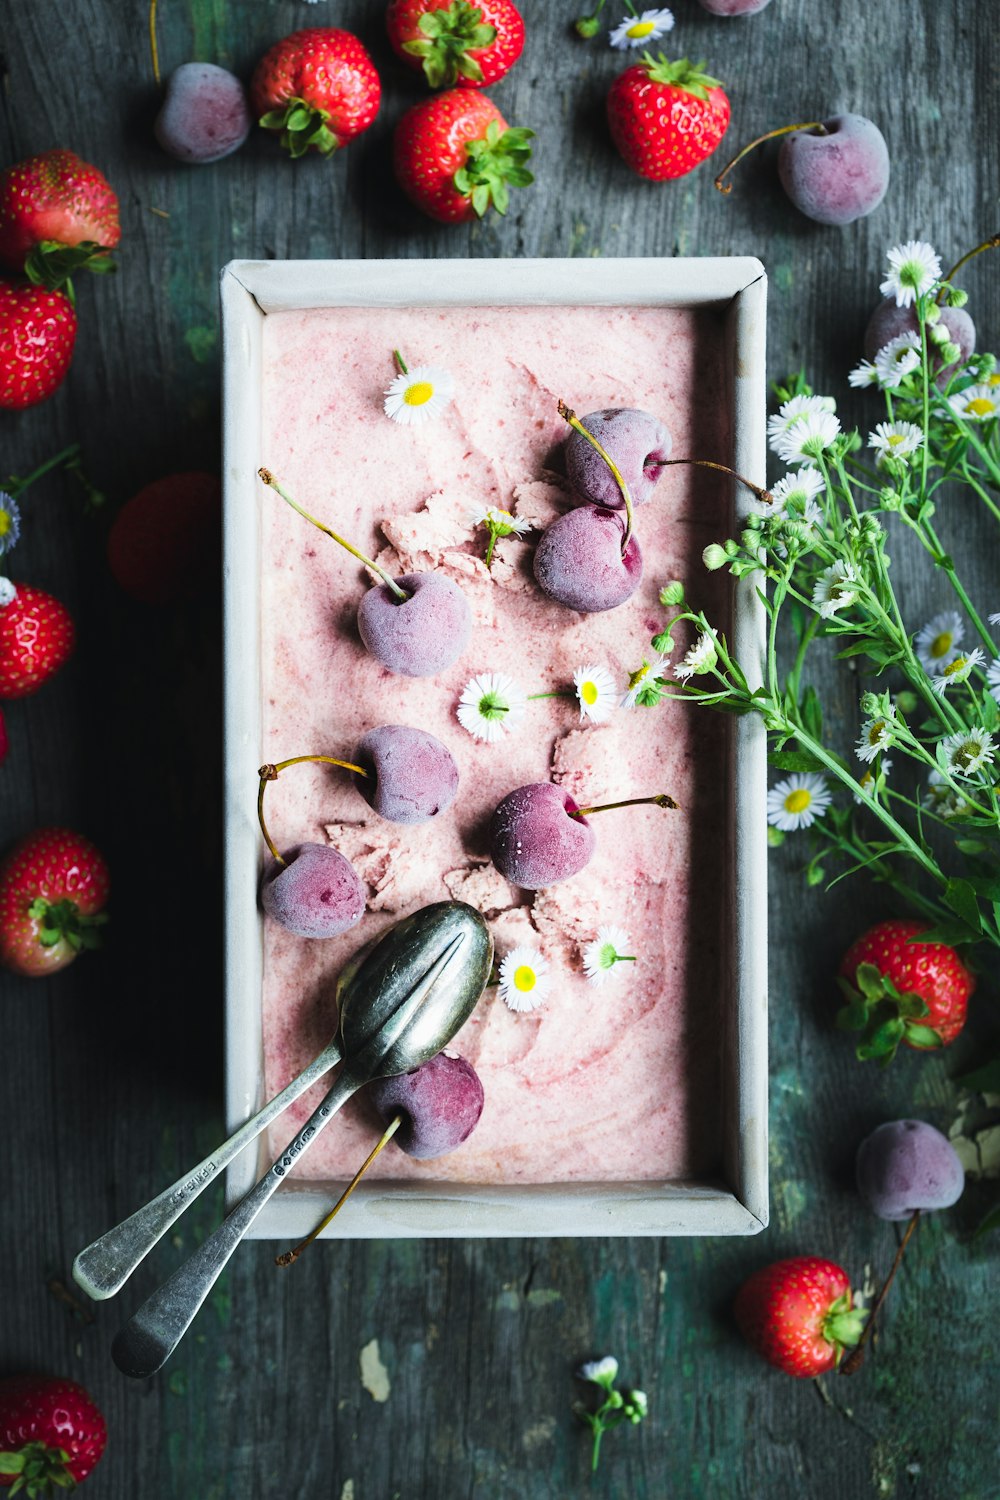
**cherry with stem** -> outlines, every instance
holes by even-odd
[[[730,194],[733,185],[724,181],[727,176],[748,153],[759,145],[783,135],[798,131],[811,131],[823,135],[829,134],[824,122],[806,122],[779,127],[756,138],[743,147],[738,153],[718,174],[713,181],[715,186],[722,194]]]
[[[387,586],[398,602],[403,603],[410,597],[380,565],[362,553],[348,541],[323,523],[299,505],[269,470],[263,467],[258,470],[258,477],[270,487],[299,514],[319,530],[339,544],[366,567],[383,583]]]
[[[277,780],[279,773],[289,766],[306,762],[315,762],[337,766],[367,779],[368,773],[363,767],[330,756],[319,754],[311,754],[292,757],[276,763],[266,763],[260,767],[258,772],[259,780],[257,807],[258,820],[264,840],[274,860],[281,866],[285,866],[287,862],[278,851],[267,828],[264,817],[263,806],[265,791],[268,783]]]
[[[622,495],[626,517],[626,523],[621,542],[621,555],[625,556],[633,529],[633,502],[629,487],[618,467],[605,449],[580,420],[575,412],[560,399],[557,406],[559,413],[567,423],[589,443],[606,463]]]
[[[849,1375],[855,1373],[861,1366],[865,1357],[865,1346],[872,1332],[876,1316],[884,1301],[896,1274],[907,1246],[919,1223],[921,1212],[919,1208],[913,1212],[898,1248],[891,1268],[869,1312],[864,1329],[858,1342],[840,1364],[839,1373]]]

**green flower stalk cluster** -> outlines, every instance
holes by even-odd
[[[594,1473],[598,1468],[601,1443],[604,1433],[623,1422],[638,1425],[648,1413],[647,1395],[641,1390],[619,1391],[615,1385],[619,1369],[618,1362],[613,1356],[606,1356],[600,1360],[584,1364],[577,1373],[579,1379],[589,1382],[598,1388],[601,1398],[596,1410],[577,1402],[574,1408],[577,1416],[592,1430],[592,1450],[591,1469]]]
[[[770,842],[807,827],[815,846],[805,871],[811,885],[860,870],[891,886],[930,923],[932,941],[1000,944],[1000,598],[990,601],[995,613],[977,611],[938,530],[937,508],[943,486],[963,486],[1000,523],[1000,374],[990,353],[962,359],[942,324],[942,307],[960,305],[965,296],[950,285],[931,246],[913,241],[891,249],[883,292],[911,311],[911,327],[850,373],[850,384],[880,392],[886,413],[867,436],[842,430],[832,398],[815,394],[800,376],[777,390],[781,406],[768,423],[769,443],[789,471],[745,514],[739,535],[708,546],[702,557],[707,568],[754,580],[768,620],[764,666],[738,662],[724,635],[671,584],[660,595],[670,616],[631,678],[637,707],[676,697],[730,713],[759,715],[768,732],[771,766],[783,774],[767,795]],[[828,734],[819,695],[807,679],[811,650],[826,641],[866,679],[853,749]],[[906,617],[890,580],[887,519],[894,536],[922,547],[954,595],[954,606],[923,622]],[[696,639],[677,664],[671,663],[678,624]],[[779,665],[778,637],[795,641],[790,668]]]

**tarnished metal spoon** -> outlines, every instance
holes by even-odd
[[[339,1033],[344,1067],[325,1098],[260,1181],[203,1244],[144,1304],[115,1337],[111,1353],[118,1368],[135,1379],[154,1374],[172,1353],[245,1233],[285,1176],[329,1120],[356,1091],[371,1079],[410,1071],[437,1054],[463,1025],[483,992],[492,970],[493,942],[483,916],[465,903],[445,902],[427,906],[394,926],[341,976]]]

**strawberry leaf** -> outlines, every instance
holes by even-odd
[[[922,1049],[931,1050],[942,1047],[941,1037],[936,1031],[928,1027],[909,1024],[905,1028],[905,1039],[910,1046]]]
[[[881,973],[874,964],[866,963],[860,963],[857,968],[855,977],[856,983],[866,1001],[874,1003],[884,998],[887,992],[887,985]]]
[[[706,65],[704,60],[693,64],[687,59],[667,60],[661,53],[656,59],[648,52],[643,52],[641,60],[650,80],[666,84],[688,93],[703,101],[707,101],[710,89],[723,86],[721,81],[704,72]]]
[[[476,214],[481,218],[492,204],[500,214],[505,214],[509,205],[509,186],[524,187],[534,181],[533,175],[525,165],[531,154],[530,142],[535,132],[524,128],[513,128],[502,131],[497,121],[493,120],[488,124],[484,137],[466,143],[466,163],[455,172],[452,180],[457,192],[469,198]]]
[[[472,82],[481,83],[484,77],[479,61],[469,55],[470,50],[482,50],[490,46],[497,37],[497,27],[482,22],[482,9],[463,0],[456,0],[450,7],[424,12],[418,23],[422,37],[404,42],[401,49],[409,55],[421,58],[424,75],[430,88],[452,87],[460,76]]]
[[[331,155],[339,148],[340,142],[328,125],[329,112],[311,105],[304,100],[296,97],[289,100],[284,108],[269,111],[260,117],[259,123],[263,128],[280,133],[281,144],[295,160],[314,150],[325,157]]]

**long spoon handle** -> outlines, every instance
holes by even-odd
[[[118,1333],[111,1347],[113,1361],[124,1374],[139,1379],[151,1376],[163,1365],[187,1330],[240,1241],[295,1162],[344,1103],[366,1080],[366,1074],[355,1072],[347,1066],[313,1114],[260,1181],[203,1244],[140,1308]]]
[[[300,1074],[208,1156],[147,1204],[94,1241],[76,1256],[72,1274],[80,1287],[94,1300],[103,1300],[117,1293],[146,1255],[186,1208],[230,1161],[289,1105],[341,1059],[340,1043],[335,1040],[328,1044]]]

